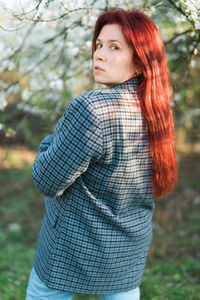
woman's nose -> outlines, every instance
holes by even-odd
[[[102,50],[98,49],[100,50],[96,51],[95,55],[95,59],[101,61],[105,61],[106,59],[106,57]]]

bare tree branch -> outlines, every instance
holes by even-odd
[[[173,72],[177,69],[181,62],[187,61],[188,64],[191,61],[192,57],[198,55],[198,49],[197,51],[198,46],[200,43],[200,33],[198,37],[195,41],[194,45],[190,52],[189,52],[184,55],[178,56],[180,57],[176,59],[173,65],[172,70]],[[186,71],[184,72],[187,72],[187,68]]]
[[[29,11],[27,11],[25,12],[23,7],[21,3],[21,2],[20,0],[20,5],[23,12],[23,13],[19,15],[15,15],[15,17],[22,21],[23,20],[19,18],[20,15],[24,16],[31,13],[35,11],[36,12],[35,15],[37,13],[41,4],[43,0],[39,0],[37,5],[32,9]]]
[[[1,24],[0,27],[0,28],[5,31],[10,32],[15,32],[24,28],[24,26],[13,29],[8,29],[4,28]]]
[[[74,13],[81,10],[96,10],[103,11],[106,9],[102,8],[101,8],[90,6],[86,7],[82,7],[70,10],[71,9],[66,8],[67,12],[63,14],[56,18],[48,19],[42,19],[39,15],[37,19],[31,18],[27,18],[27,20],[37,23],[39,22],[40,23],[45,22],[49,23],[48,22],[58,21],[57,20],[63,19],[69,15],[69,14]]]
[[[46,60],[47,60],[50,54],[48,53],[47,55],[40,60],[31,68],[24,73],[22,74],[24,75],[20,76],[21,77],[10,84],[5,88],[0,91],[0,93],[6,93],[9,89],[11,87],[15,85],[20,83],[20,81],[30,73],[39,65]]]
[[[174,35],[171,39],[165,42],[165,45],[169,44],[173,41],[178,37],[186,34],[190,32],[194,32],[194,30],[193,29],[189,29],[185,31]]]
[[[19,52],[20,52],[24,45],[26,40],[33,29],[35,25],[34,23],[28,30],[26,33],[26,34],[23,39],[20,46],[9,56],[1,60],[0,61],[10,60],[11,59]]]

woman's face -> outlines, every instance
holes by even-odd
[[[116,24],[108,24],[103,27],[96,41],[96,49],[93,56],[93,68],[94,78],[96,82],[104,84],[110,86],[124,82],[135,76],[136,66],[133,60],[133,50],[128,44],[122,32],[120,25]]]

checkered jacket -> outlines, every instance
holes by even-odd
[[[152,216],[154,208],[151,185],[152,165],[149,153],[149,143],[145,128],[145,122],[141,112],[140,99],[136,91],[139,83],[139,78],[134,78],[108,89],[86,92],[72,101],[67,110],[57,123],[53,135],[48,136],[41,142],[38,153],[33,165],[32,173],[34,181],[39,190],[45,195],[45,213],[34,260],[34,267],[39,277],[49,288],[78,293],[89,294],[104,294],[132,290],[140,285],[152,235]]]

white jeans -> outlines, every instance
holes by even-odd
[[[31,272],[27,288],[26,295],[26,300],[72,300],[75,295],[75,293],[71,293],[52,289],[48,288],[39,278],[33,268]],[[102,300],[139,300],[140,298],[140,291],[139,287],[135,289],[130,291],[110,294],[100,295],[101,299]]]

